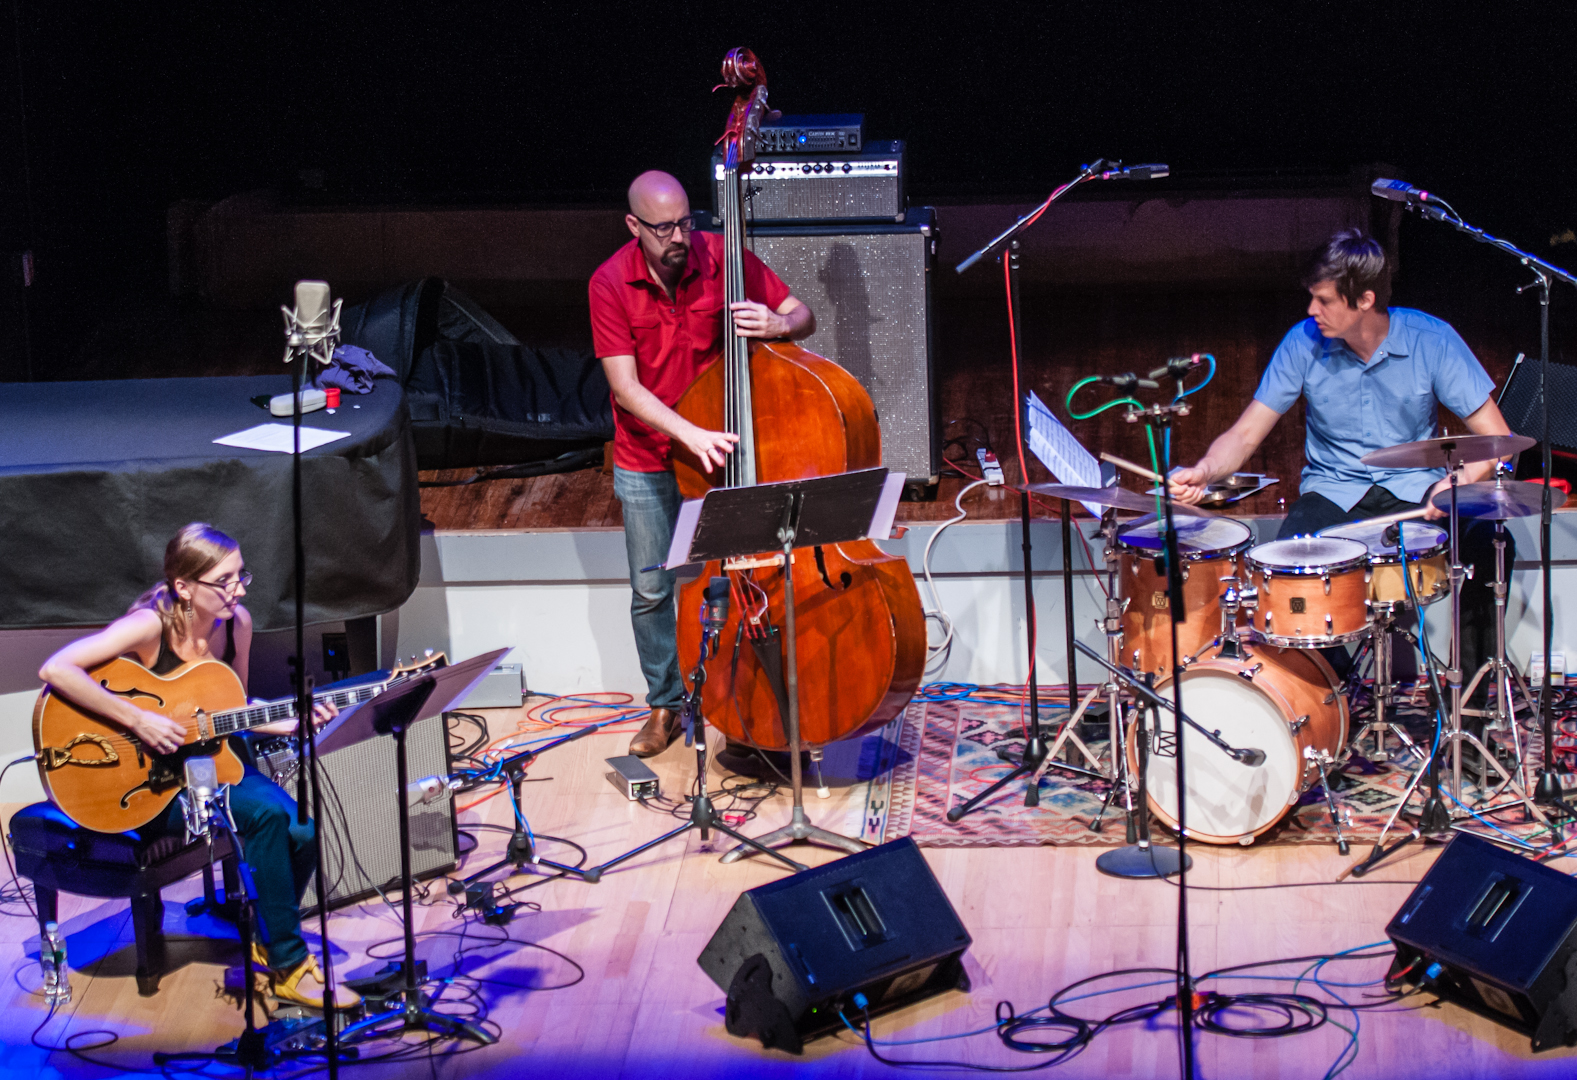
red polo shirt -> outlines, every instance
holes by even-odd
[[[686,269],[671,300],[651,275],[637,241],[633,238],[595,271],[588,286],[595,354],[599,357],[634,355],[639,383],[672,408],[706,364],[723,349],[722,237],[697,231],[693,233]],[[614,462],[619,468],[641,472],[664,471],[670,467],[672,441],[620,406],[615,398],[613,409],[615,423]],[[787,286],[752,253],[744,252],[746,297],[775,310],[791,295]]]

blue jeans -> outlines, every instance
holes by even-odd
[[[298,825],[296,803],[283,789],[248,764],[242,780],[229,788],[229,804],[258,895],[255,907],[259,925],[253,930],[259,943],[266,942],[270,968],[288,971],[305,959],[309,950],[301,936],[300,903],[315,870],[316,842],[314,822]],[[177,798],[162,818],[150,823],[149,830],[175,835],[185,831]]]
[[[678,709],[684,693],[679,671],[676,634],[677,619],[673,573],[665,569],[642,570],[666,561],[682,500],[673,472],[637,472],[614,467],[614,490],[623,507],[625,537],[632,591],[631,620],[642,671],[648,687],[647,703],[650,708]]]

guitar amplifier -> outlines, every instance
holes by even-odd
[[[800,344],[844,367],[872,396],[881,430],[883,466],[906,473],[906,498],[931,497],[939,471],[940,451],[936,382],[933,360],[932,275],[938,237],[934,208],[912,208],[901,223],[818,225],[806,223],[751,227],[747,244],[815,314],[818,329]]]
[[[744,176],[744,212],[747,223],[860,220],[901,222],[905,219],[904,168],[904,145],[901,141],[867,142],[862,153],[841,155],[757,155],[752,171]],[[723,161],[720,151],[712,158],[713,224],[721,224]]]
[[[320,756],[323,810],[317,825],[323,851],[329,908],[333,909],[400,886],[400,859],[397,799],[406,797],[397,788],[394,737],[383,734]],[[410,809],[412,873],[417,880],[446,872],[458,863],[457,820],[451,792],[429,803],[416,802]],[[450,772],[445,717],[437,716],[416,723],[407,731],[407,769],[412,780]],[[258,739],[254,752],[259,770],[296,797],[296,763],[294,738]],[[319,892],[315,879],[302,900],[302,913],[316,912]]]

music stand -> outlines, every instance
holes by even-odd
[[[397,1006],[346,1027],[339,1038],[346,1045],[381,1034],[393,1020],[401,1030],[422,1029],[491,1045],[497,1038],[476,1023],[442,1014],[430,1008],[417,973],[412,903],[412,878],[410,847],[409,790],[406,738],[410,726],[440,714],[469,693],[487,675],[508,649],[502,649],[430,672],[398,684],[366,702],[348,714],[346,723],[337,728],[335,746],[349,745],[373,734],[391,734],[395,739],[397,796],[404,933],[403,988]]]
[[[729,851],[721,860],[729,863],[766,849],[797,842],[810,842],[856,854],[870,845],[812,825],[806,817],[803,801],[795,603],[792,563],[794,549],[887,537],[906,475],[879,467],[831,476],[731,488],[717,488],[683,505],[670,549],[667,567],[754,555],[777,548],[784,553],[787,719],[793,805],[790,823]]]

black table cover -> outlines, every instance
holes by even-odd
[[[290,391],[289,375],[272,376],[0,384],[0,629],[100,625],[120,616],[144,590],[162,578],[163,549],[178,527],[203,520],[236,538],[254,580],[244,601],[259,631],[294,625],[291,455],[217,445],[212,440],[276,419],[250,399]],[[305,453],[302,464],[308,623],[335,621],[391,611],[408,599],[418,581],[420,515],[415,457],[403,392],[394,380],[379,380],[371,394],[345,397],[335,415],[322,410],[304,416],[303,426],[351,432],[347,437]]]

